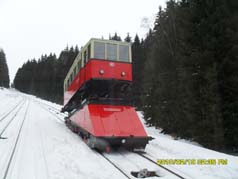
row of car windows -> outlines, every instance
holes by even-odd
[[[72,82],[75,77],[81,68],[82,64],[82,57],[81,53],[77,56],[78,60],[77,58],[77,62],[78,63],[74,64],[73,69],[70,74],[67,78],[65,86],[65,90],[67,90],[67,89]]]
[[[127,45],[122,45],[107,43],[98,42],[94,42],[93,56],[92,58],[106,60],[119,61],[126,62],[130,62],[129,51],[129,46]],[[69,75],[65,85],[65,90],[66,90],[73,80],[83,65],[86,64],[91,57],[91,44],[89,44],[84,50],[83,52],[79,54],[77,58],[79,58],[78,62],[74,65],[73,70],[72,70],[70,75]],[[82,60],[83,58],[83,62],[82,64]]]
[[[102,59],[109,60],[118,61],[129,62],[129,47],[128,45],[124,45],[112,44],[108,43],[94,42],[94,58],[98,59]]]

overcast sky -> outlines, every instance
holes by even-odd
[[[68,44],[69,46],[74,45],[82,46],[91,38],[102,38],[100,37],[108,38],[109,34],[113,34],[116,32],[124,39],[128,31],[133,38],[137,32],[140,37],[144,37],[148,29],[148,26],[153,26],[154,19],[160,5],[164,8],[166,0],[0,0],[0,46],[5,52],[10,73],[10,79],[13,81],[16,71],[25,62],[29,59],[38,58],[43,54],[56,53],[57,56]]]

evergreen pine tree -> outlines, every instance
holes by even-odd
[[[4,87],[9,88],[9,82],[10,84],[9,76],[8,65],[7,67],[6,57],[4,52],[1,48],[0,50],[0,86]]]
[[[133,75],[133,84],[132,88],[133,94],[133,101],[135,105],[136,106],[140,108],[141,106],[140,96],[141,96],[143,90],[141,81],[142,81],[143,74],[144,70],[144,63],[145,59],[143,55],[144,51],[143,44],[141,43],[139,38],[137,34],[132,45],[132,63],[133,71],[132,69]]]
[[[114,36],[110,37],[112,36],[109,36],[109,40],[122,41],[120,36],[117,35],[117,33],[115,33]]]
[[[125,39],[123,40],[126,42],[131,42],[131,38],[128,32],[127,35]]]

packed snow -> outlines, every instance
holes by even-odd
[[[0,143],[0,178],[9,179],[74,179],[78,178],[91,179],[110,179],[114,178],[121,179],[126,178],[123,174],[97,152],[91,149],[75,134],[70,131],[64,124],[64,114],[59,113],[61,106],[32,96],[24,94],[12,89],[11,90],[0,88],[0,132],[1,136]],[[150,127],[145,126],[148,134],[154,138],[147,146],[145,150],[147,156],[155,161],[165,159],[165,161],[172,160],[195,160],[195,164],[190,164],[179,165],[177,164],[163,165],[187,179],[238,179],[238,157],[225,154],[210,150],[196,144],[183,140],[176,140],[170,136],[162,134],[160,130]],[[137,171],[145,168],[155,171],[161,177],[150,177],[155,178],[173,179],[177,177],[154,164],[131,152],[121,150],[104,155],[107,157],[133,178],[130,174],[131,171]],[[217,162],[214,165],[197,163],[203,159],[206,160],[210,159]],[[139,112],[137,113],[144,124],[143,113]],[[13,156],[12,153],[17,138],[19,138]],[[19,132],[22,125],[21,133]],[[7,174],[4,172],[8,170]]]

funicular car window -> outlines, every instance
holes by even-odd
[[[87,62],[88,57],[87,50],[85,50],[84,53],[84,64],[88,63]]]
[[[107,44],[107,59],[112,60],[117,60],[117,45],[113,44]]]
[[[119,45],[119,57],[120,61],[123,61],[128,62],[129,60],[129,47],[125,45]]]
[[[80,70],[81,66],[81,58],[78,62],[78,72]]]
[[[75,66],[74,71],[74,78],[76,76],[77,72],[77,66]]]
[[[70,76],[70,84],[73,80],[73,71]]]
[[[91,45],[89,44],[87,49],[88,55],[88,59],[87,60],[91,58]]]
[[[94,58],[99,59],[105,59],[105,43],[98,42],[94,42]]]
[[[67,89],[69,87],[70,81],[68,78],[67,83]]]

